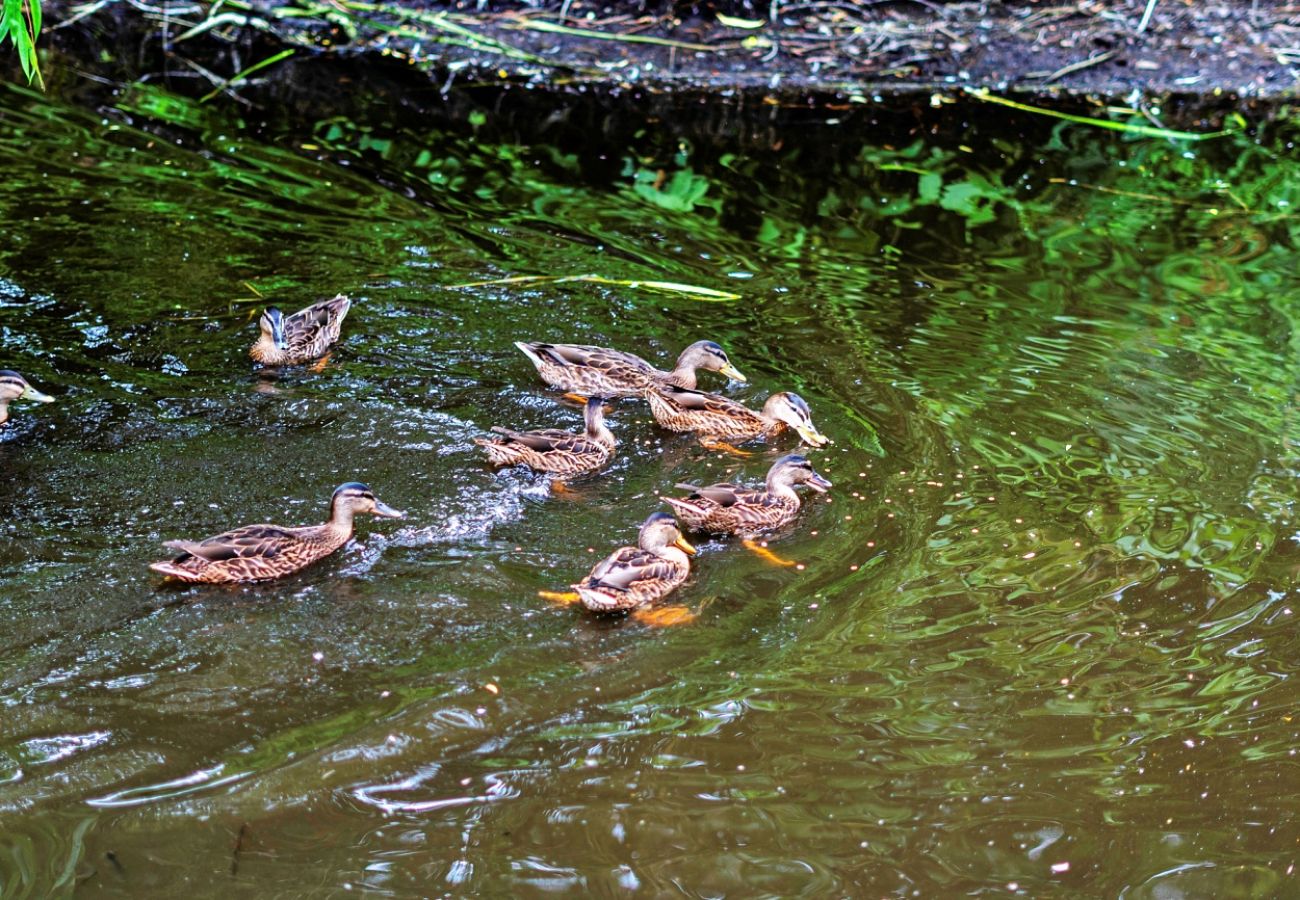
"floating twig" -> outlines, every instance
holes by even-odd
[[[237,875],[238,871],[240,854],[242,850],[245,836],[248,829],[248,823],[244,821],[241,825],[232,851],[231,872],[232,877]]]
[[[741,299],[741,295],[709,288],[679,283],[653,280],[632,280],[612,279],[601,276],[588,274],[569,276],[517,276],[494,280],[467,283],[448,286],[448,289],[458,289],[516,284],[543,283],[550,283],[554,284],[576,282],[626,287],[636,289],[641,288],[666,292],[686,294],[704,298],[713,301],[727,301]]]

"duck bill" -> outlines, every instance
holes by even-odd
[[[405,513],[401,511],[396,510],[381,502],[376,500],[375,502],[374,515],[387,518],[393,518],[400,519],[405,517]]]
[[[795,426],[795,430],[803,441],[814,447],[820,447],[830,443],[830,440],[820,433],[810,424]]]
[[[830,489],[833,485],[830,481],[818,474],[814,474],[814,476],[806,482],[808,487],[819,493],[823,493]]]
[[[721,374],[734,381],[743,383],[747,382],[747,378],[737,369],[732,364],[728,363],[719,370]]]
[[[272,339],[277,349],[284,351],[289,349],[289,343],[284,329],[283,320],[279,318],[272,320]]]
[[[18,398],[43,403],[50,403],[54,402],[54,398],[36,390],[28,384]]]
[[[696,555],[698,551],[695,547],[686,541],[684,537],[679,536],[672,544],[682,550],[689,555],[692,556]]]

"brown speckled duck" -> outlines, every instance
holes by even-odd
[[[519,432],[496,426],[491,430],[502,436],[497,438],[476,438],[475,443],[484,448],[493,464],[499,466],[524,465],[535,470],[564,477],[580,475],[602,468],[611,458],[616,445],[615,437],[604,423],[604,399],[596,397],[587,399],[585,407],[585,432],[580,434],[554,429],[526,432]]]
[[[168,541],[163,545],[182,552],[175,559],[150,564],[153,570],[185,582],[206,583],[254,582],[278,578],[291,574],[336,551],[353,536],[353,518],[358,512],[388,518],[401,518],[405,515],[380,502],[367,485],[351,482],[339,486],[332,495],[329,521],[322,525],[295,527],[261,524],[245,526],[196,542],[180,540]]]
[[[636,547],[621,547],[593,568],[582,582],[572,585],[584,606],[594,612],[616,612],[629,611],[661,600],[685,581],[690,569],[689,556],[697,552],[682,536],[673,517],[665,513],[653,513],[641,526]]]
[[[779,458],[769,470],[764,488],[753,488],[731,483],[721,483],[703,487],[681,484],[676,487],[692,492],[687,498],[662,497],[673,509],[677,516],[689,529],[718,533],[752,535],[780,527],[792,521],[800,509],[801,501],[793,487],[804,485],[819,493],[825,492],[833,485],[816,472],[806,458],[796,453]]]
[[[718,395],[672,386],[661,386],[644,392],[656,421],[662,427],[675,431],[699,433],[701,442],[708,446],[721,443],[738,443],[775,436],[789,427],[796,431],[802,440],[816,448],[830,442],[813,426],[809,406],[801,397],[791,392],[779,392],[768,397],[761,412],[755,412],[737,402]]]
[[[553,387],[581,396],[626,397],[639,396],[651,385],[669,384],[693,389],[697,385],[696,369],[716,371],[733,380],[742,382],[747,380],[730,362],[724,350],[716,342],[704,340],[690,345],[680,355],[672,372],[658,370],[634,354],[593,346],[536,342],[516,342],[516,346],[530,358],[543,380]]]
[[[54,398],[37,391],[17,372],[10,370],[0,370],[0,426],[4,425],[9,417],[8,408],[10,401],[22,399],[43,403],[54,403]]]
[[[260,336],[249,352],[254,361],[267,366],[299,365],[320,357],[339,339],[341,326],[351,304],[350,299],[341,294],[329,300],[319,302],[286,317],[275,307],[268,307],[259,320]]]

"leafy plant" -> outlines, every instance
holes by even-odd
[[[41,11],[40,0],[3,0],[3,7],[0,11],[0,43],[7,36],[18,52],[21,66],[29,84],[34,80],[44,90],[44,83],[40,73],[36,47],[36,41],[41,25]]]

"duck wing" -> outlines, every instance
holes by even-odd
[[[756,501],[755,494],[760,493],[742,485],[731,483],[719,483],[703,487],[698,487],[682,484],[676,485],[680,488],[691,491],[690,499],[702,499],[723,508],[734,506],[738,504],[751,504]]]
[[[540,452],[545,452],[558,450],[583,452],[594,445],[582,435],[555,429],[551,429],[527,432],[518,432],[495,425],[491,430],[495,433],[501,435],[508,441],[522,444]]]
[[[242,527],[196,542],[177,540],[165,542],[164,546],[212,562],[250,557],[275,558],[291,543],[299,539],[294,530],[272,525],[259,524]]]
[[[343,320],[350,308],[351,300],[342,294],[334,298],[311,305],[284,319],[285,336],[291,345],[308,344],[326,335],[326,343],[332,343],[337,340]]]
[[[529,347],[556,364],[591,367],[607,371],[623,368],[630,368],[645,372],[651,371],[652,367],[638,356],[613,349],[586,345],[560,344],[547,344],[534,342]]]
[[[672,563],[654,554],[636,547],[623,547],[594,567],[587,580],[588,584],[626,591],[638,581],[657,579],[670,580],[676,576],[678,570]]]
[[[742,404],[720,395],[668,385],[658,387],[659,393],[672,404],[686,411],[718,414],[734,418],[749,419],[757,419],[757,415]]]

